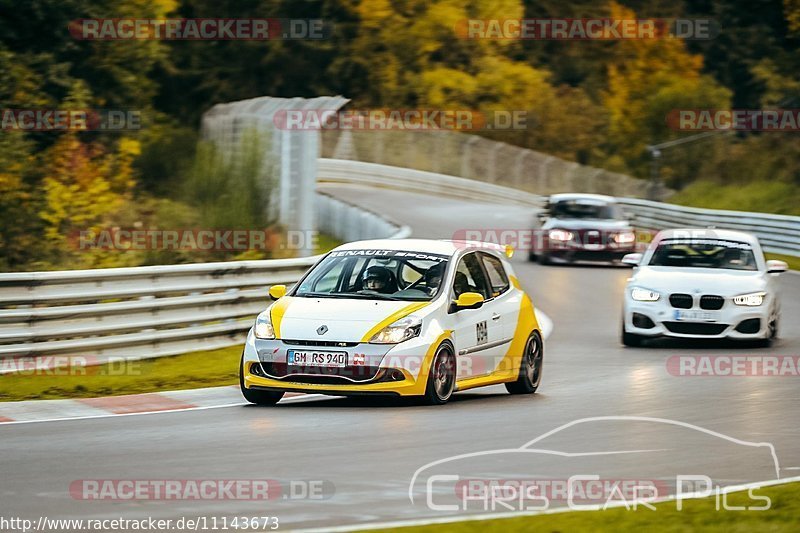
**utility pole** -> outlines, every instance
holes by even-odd
[[[650,200],[657,200],[660,186],[660,159],[662,155],[662,150],[676,146],[703,140],[707,138],[721,134],[728,134],[733,132],[727,130],[721,131],[710,131],[697,134],[682,138],[653,145],[648,145],[646,148],[651,157],[651,169]]]

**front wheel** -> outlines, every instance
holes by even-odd
[[[768,348],[772,346],[777,339],[778,335],[778,323],[777,319],[774,319],[769,322],[768,327],[768,332],[766,338],[756,342],[756,346],[759,347]]]
[[[431,405],[440,405],[446,403],[454,391],[456,378],[456,365],[454,353],[451,347],[447,344],[443,344],[438,349],[431,364],[427,382],[425,394],[423,398],[425,403]]]
[[[239,373],[240,381],[240,388],[243,396],[249,403],[266,406],[272,406],[278,403],[278,401],[286,394],[282,391],[275,391],[255,390],[246,388],[244,384],[244,356],[243,354],[240,364],[240,369]]]
[[[545,252],[543,252],[538,254],[537,259],[539,264],[542,265],[549,265],[551,264],[550,255]]]
[[[520,366],[518,379],[513,382],[505,384],[507,391],[512,394],[531,394],[536,391],[541,381],[543,364],[543,354],[544,350],[541,336],[538,331],[534,331],[529,337],[525,347]]]
[[[624,346],[629,347],[638,347],[642,345],[643,340],[642,336],[636,334],[628,333],[625,328],[624,318],[623,321],[621,331],[621,341]]]

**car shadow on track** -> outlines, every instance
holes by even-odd
[[[759,341],[723,339],[693,339],[671,338],[663,337],[660,338],[645,340],[643,346],[635,350],[643,352],[652,349],[697,350],[695,349],[710,350],[726,350],[769,351],[780,346],[780,339],[775,340],[771,347],[767,348],[760,344]]]
[[[601,269],[624,270],[632,270],[631,266],[623,264],[583,262],[558,262],[554,261],[548,265],[543,265],[529,261],[528,264],[532,264],[544,268],[566,268],[589,269]]]
[[[433,410],[446,408],[461,405],[461,406],[472,405],[478,401],[491,405],[501,401],[527,401],[539,399],[544,399],[545,395],[539,394],[524,396],[516,396],[503,392],[486,392],[480,393],[470,392],[454,393],[447,404],[440,406],[433,406],[422,404],[419,399],[409,398],[380,396],[322,397],[312,397],[302,401],[280,402],[275,406],[271,406],[267,408],[296,409],[323,408],[327,409],[338,408],[392,408],[396,409],[405,408],[417,408]],[[260,406],[250,404],[243,407],[250,409],[256,409]],[[294,398],[302,399],[302,395]]]

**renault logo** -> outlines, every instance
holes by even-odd
[[[316,331],[319,335],[323,335],[328,331],[328,327],[325,325],[321,325]]]

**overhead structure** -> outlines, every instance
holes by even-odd
[[[317,128],[287,127],[287,112],[302,111],[300,117],[308,113],[335,113],[350,100],[340,96],[326,96],[314,98],[289,98],[263,97],[215,105],[202,116],[202,132],[204,139],[212,141],[222,153],[226,161],[241,161],[248,135],[256,134],[255,138],[264,145],[266,152],[261,169],[260,182],[274,193],[270,195],[270,205],[264,208],[278,213],[278,221],[289,231],[311,231],[316,229],[314,194],[317,171],[317,161],[320,155],[320,132]],[[303,239],[304,245],[298,253],[302,256],[313,255],[312,239]]]

